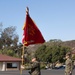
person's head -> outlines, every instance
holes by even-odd
[[[71,57],[71,53],[70,52],[66,54],[66,59],[70,58]]]
[[[33,62],[36,61],[36,57],[34,57],[30,60]]]
[[[31,58],[31,62],[33,62],[37,60],[37,59],[36,55],[32,55]]]

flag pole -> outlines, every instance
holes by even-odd
[[[21,59],[22,57],[21,67],[20,74],[22,75],[22,73],[24,62],[23,64],[24,60],[24,46],[23,44],[22,54]]]
[[[24,46],[23,44],[22,56],[22,66],[24,63],[23,64],[24,61]]]
[[[30,8],[26,7],[26,15],[29,14],[29,9]]]
[[[24,60],[24,47],[25,47],[23,43],[22,55],[22,59],[21,68],[20,74],[22,75],[23,68],[24,62],[23,64]],[[29,13],[29,9],[30,8],[26,7],[26,15],[30,14]]]

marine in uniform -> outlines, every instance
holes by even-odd
[[[67,53],[66,55],[66,59],[65,66],[66,64],[65,69],[65,75],[72,75],[72,71],[73,69],[71,57],[71,53]]]
[[[33,57],[31,61],[30,68],[31,71],[29,71],[30,75],[41,75],[40,68],[40,64],[37,60],[36,57]]]

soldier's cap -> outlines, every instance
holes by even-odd
[[[37,58],[36,59],[38,58],[36,56],[32,56],[31,59]]]

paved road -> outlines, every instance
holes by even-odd
[[[64,70],[41,70],[41,75],[64,75]],[[22,73],[22,74],[19,73],[21,72],[17,71],[0,71],[0,75],[24,75],[29,75],[28,70],[24,70]],[[75,68],[74,70],[72,75],[75,75]]]

